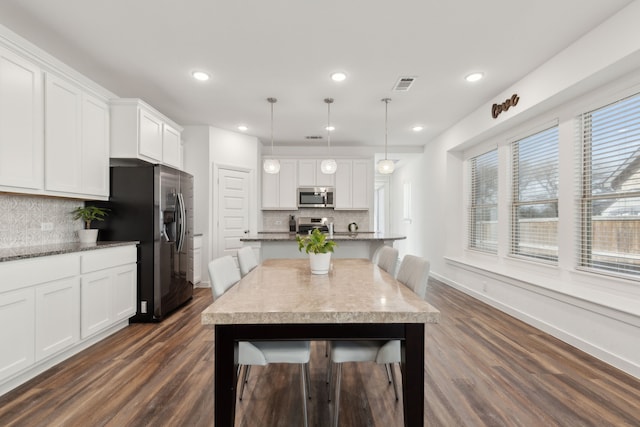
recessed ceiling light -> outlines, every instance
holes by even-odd
[[[420,125],[415,125],[417,126],[413,126],[412,129],[415,132],[419,132],[423,130],[424,128],[424,127]]]
[[[328,126],[324,128],[328,131],[334,131],[335,129],[335,127],[333,126]]]
[[[245,125],[240,125],[236,128],[239,130],[243,132],[244,132],[248,130],[248,127]]]
[[[465,77],[465,80],[469,82],[475,82],[483,78],[484,74],[485,73],[479,72],[475,72],[470,74]]]
[[[210,77],[208,73],[201,71],[193,71],[192,74],[193,78],[200,81],[205,81],[209,80]]]
[[[347,76],[346,73],[342,72],[333,72],[330,77],[333,81],[340,82],[345,80]]]

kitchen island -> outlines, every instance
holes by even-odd
[[[370,259],[376,250],[383,245],[392,246],[396,240],[404,240],[407,236],[393,235],[382,233],[372,232],[340,233],[333,233],[332,240],[336,241],[337,247],[335,248],[333,256],[337,258],[365,258]],[[267,232],[246,236],[240,239],[245,245],[253,247],[260,260],[280,258],[302,258],[307,257],[307,254],[298,250],[298,246],[296,242],[296,234],[287,232]]]

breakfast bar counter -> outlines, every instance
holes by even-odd
[[[333,256],[336,258],[366,258],[370,259],[374,252],[380,247],[384,245],[393,246],[395,241],[406,239],[406,236],[397,235],[374,232],[357,232],[353,233],[337,232],[332,235],[331,239],[337,243]],[[267,232],[246,236],[239,239],[246,245],[252,246],[259,258],[263,260],[277,258],[302,258],[307,256],[304,252],[300,253],[296,242],[296,234],[287,232]]]

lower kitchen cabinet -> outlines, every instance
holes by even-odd
[[[79,281],[77,277],[72,277],[35,287],[35,360],[38,361],[74,345],[79,341],[80,317],[80,296]]]
[[[130,247],[108,249],[98,252],[93,251],[82,255],[81,302],[81,338],[86,338],[110,326],[119,320],[127,319],[136,313],[136,281],[137,273],[136,264],[130,262],[124,265],[129,258],[126,250]],[[132,247],[131,256],[135,257],[135,247]]]
[[[0,294],[0,340],[2,347],[0,352],[0,380],[8,377],[27,368],[33,364],[35,359],[34,346],[34,320],[35,306],[33,289],[29,288]]]
[[[0,262],[0,341],[3,345],[0,354],[0,395],[125,326],[136,311],[137,267],[137,247],[132,244],[122,246],[12,261]]]

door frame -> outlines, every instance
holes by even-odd
[[[247,173],[249,178],[248,201],[248,211],[249,228],[250,232],[255,232],[257,225],[257,211],[255,169],[213,162],[212,165],[212,172],[211,193],[209,199],[210,225],[211,235],[208,243],[209,259],[211,260],[220,256],[218,249],[219,245],[217,240],[220,236],[219,229],[219,217],[220,217],[218,197],[220,193],[220,188],[219,175],[221,169]]]

